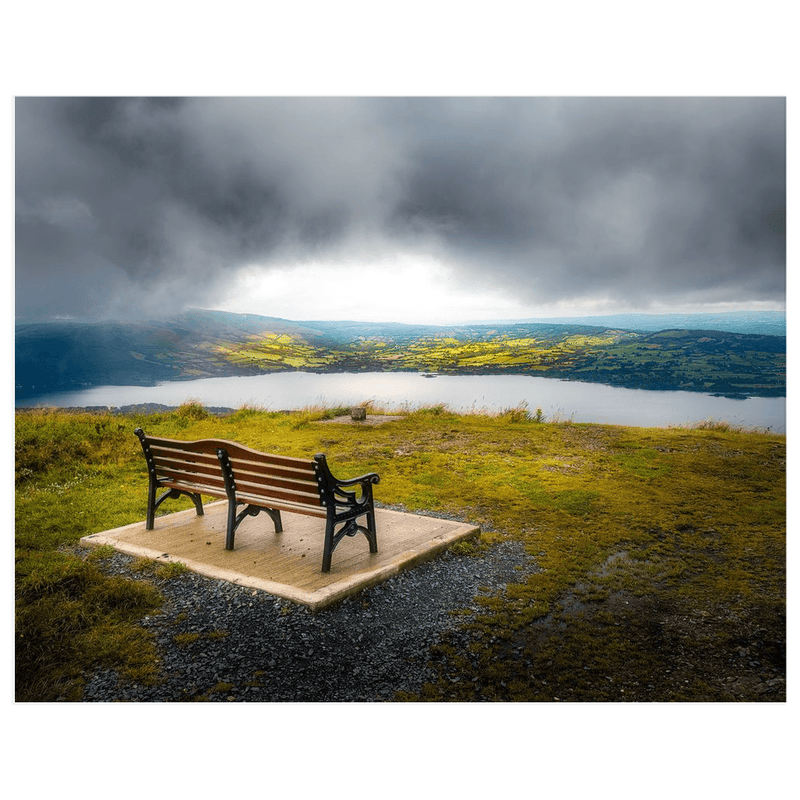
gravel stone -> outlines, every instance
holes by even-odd
[[[194,700],[264,702],[369,702],[394,700],[396,691],[416,693],[435,676],[428,666],[430,650],[446,632],[454,631],[479,610],[476,594],[502,592],[508,582],[523,582],[537,567],[520,542],[505,541],[478,555],[460,555],[447,550],[435,559],[405,571],[334,606],[316,612],[261,591],[211,579],[189,572],[167,580],[154,580],[165,599],[160,613],[146,615],[140,623],[156,636],[163,681],[157,686],[142,686],[121,679],[115,670],[100,669],[89,676],[83,697],[86,702],[130,701],[167,702]],[[118,553],[101,563],[105,572],[141,580],[142,576],[130,571],[131,557]],[[196,640],[183,645],[175,642],[176,634],[198,633]],[[468,636],[457,638],[466,647]]]

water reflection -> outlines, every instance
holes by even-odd
[[[386,409],[410,409],[442,403],[457,411],[477,410],[496,411],[524,404],[533,412],[540,407],[546,419],[647,426],[680,425],[709,419],[724,420],[734,425],[771,429],[776,432],[785,432],[785,398],[751,398],[740,400],[689,392],[639,390],[521,375],[487,376],[440,376],[427,378],[417,373],[342,373],[320,374],[295,372],[264,375],[165,382],[153,387],[125,386],[107,386],[30,398],[18,402],[18,406],[119,406],[146,403],[178,405],[190,398],[209,406],[237,408],[245,404],[272,410],[296,409],[316,405],[336,406],[361,404],[369,400]]]

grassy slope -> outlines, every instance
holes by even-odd
[[[238,368],[272,371],[299,369],[333,371],[374,370],[430,370],[454,374],[477,373],[537,374],[592,381],[635,388],[674,389],[751,394],[757,396],[782,396],[785,392],[785,338],[704,331],[663,331],[652,335],[612,330],[577,333],[577,328],[528,329],[520,326],[506,329],[464,329],[438,334],[394,338],[376,335],[332,347],[311,344],[300,334],[262,332],[245,342],[219,343],[212,352]]]
[[[534,423],[520,410],[499,417],[451,415],[443,407],[420,411],[383,426],[314,425],[322,412],[285,415],[244,409],[228,417],[212,417],[192,405],[173,413],[133,418],[39,412],[17,414],[17,699],[79,698],[83,671],[95,664],[113,664],[137,681],[157,680],[156,655],[146,633],[135,622],[159,601],[155,585],[105,577],[94,558],[64,551],[83,535],[145,518],[146,474],[133,428],[140,424],[150,433],[188,439],[216,437],[236,440],[258,449],[301,456],[324,450],[338,473],[378,471],[382,476],[376,499],[415,511],[449,511],[483,525],[483,548],[507,536],[524,542],[541,569],[500,596],[481,596],[484,613],[467,622],[468,644],[456,637],[434,654],[440,681],[424,688],[421,699],[460,700],[758,699],[760,691],[741,679],[742,652],[780,676],[785,638],[785,437],[725,430],[647,429],[592,425]]]

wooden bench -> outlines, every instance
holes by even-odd
[[[140,427],[134,431],[141,443],[149,471],[149,482],[146,527],[150,530],[154,529],[155,511],[165,500],[186,495],[192,499],[198,515],[204,515],[201,495],[228,499],[226,550],[234,549],[235,532],[245,517],[265,512],[273,519],[276,534],[283,531],[281,510],[317,517],[326,521],[323,552],[322,572],[330,571],[332,552],[344,536],[354,536],[360,531],[366,535],[371,553],[378,552],[372,486],[381,480],[375,472],[347,480],[336,479],[331,473],[324,454],[316,454],[312,460],[263,453],[230,441],[211,439],[188,442],[147,436]],[[156,493],[162,488],[168,490],[156,499]],[[360,517],[365,517],[366,525],[359,524]],[[238,512],[240,504],[246,507]]]

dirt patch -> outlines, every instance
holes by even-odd
[[[394,421],[404,419],[404,415],[367,415],[366,419],[362,420],[353,420],[349,414],[323,420],[319,420],[314,424],[346,424],[356,426],[375,426]]]

